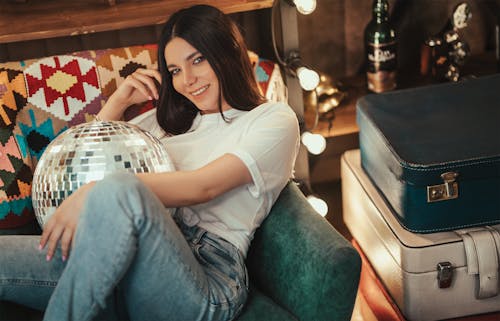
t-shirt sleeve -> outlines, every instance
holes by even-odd
[[[253,183],[248,186],[249,190],[254,197],[258,197],[265,193],[272,192],[274,201],[285,185],[292,176],[295,162],[299,147],[299,128],[297,118],[293,111],[288,105],[281,103],[275,103],[258,107],[259,108],[266,108],[253,119],[249,125],[248,130],[239,143],[237,148],[231,152],[242,160],[246,165],[253,179]]]

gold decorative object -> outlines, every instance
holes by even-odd
[[[315,128],[319,120],[326,120],[330,122],[330,127],[335,115],[334,114],[335,109],[339,106],[347,94],[346,92],[341,89],[339,84],[333,80],[333,78],[325,74],[320,72],[320,81],[317,87],[311,91],[304,92],[304,102],[305,114],[308,114],[305,119],[311,119],[310,114],[314,115],[314,124],[311,129]]]

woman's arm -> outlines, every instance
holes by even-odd
[[[251,174],[245,164],[236,155],[226,154],[197,170],[191,171],[181,171],[161,173],[153,173],[137,174],[140,180],[154,192],[167,207],[176,207],[196,204],[206,202],[234,188],[252,182]],[[47,260],[51,259],[59,241],[61,246],[63,261],[68,257],[83,205],[89,191],[96,182],[91,182],[81,187],[64,201],[56,210],[44,227],[40,242],[40,250],[47,246]]]
[[[133,73],[126,77],[124,81],[109,98],[99,113],[97,114],[100,119],[105,120],[118,120],[122,118],[124,112],[129,106],[147,101],[147,100],[158,99],[159,96],[157,87],[154,80],[161,84],[161,76],[158,70],[148,69],[143,69],[139,68]]]
[[[167,207],[176,207],[192,205],[209,201],[236,187],[252,182],[252,177],[248,169],[241,159],[234,155],[230,154],[226,154],[195,171],[180,171],[161,173],[150,173],[138,174],[139,179],[154,192]]]

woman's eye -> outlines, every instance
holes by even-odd
[[[193,64],[198,64],[205,60],[206,59],[202,56],[200,56],[196,57],[193,61]]]
[[[180,69],[176,68],[174,69],[169,70],[169,73],[173,76],[177,75],[180,71]]]

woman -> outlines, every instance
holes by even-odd
[[[199,5],[174,13],[165,25],[158,47],[159,71],[139,69],[126,79],[109,99],[98,116],[104,120],[119,120],[128,106],[151,99],[157,100],[156,112],[147,113],[132,121],[159,137],[169,152],[178,171],[166,173],[114,174],[83,186],[64,201],[45,226],[41,238],[22,236],[0,238],[0,300],[12,301],[45,310],[45,320],[92,320],[96,319],[167,320],[232,320],[239,314],[247,297],[248,283],[244,260],[255,230],[268,214],[274,202],[292,174],[299,141],[298,122],[293,112],[287,105],[265,102],[259,92],[241,35],[232,21],[219,10],[209,6]],[[178,208],[173,218],[165,208]]]

